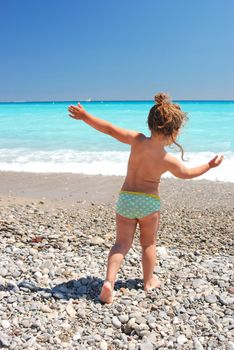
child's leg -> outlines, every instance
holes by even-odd
[[[131,248],[136,228],[137,224],[137,219],[129,219],[118,214],[116,214],[116,224],[117,234],[115,243],[111,249],[109,254],[108,259],[107,269],[105,282],[104,282],[100,296],[101,301],[109,303],[112,302],[114,285],[117,273],[125,256],[129,250]]]
[[[140,232],[140,241],[142,248],[142,263],[144,283],[144,288],[146,291],[160,286],[160,282],[153,274],[154,269],[156,260],[156,237],[158,229],[159,223],[159,219],[160,215],[159,212],[155,212],[145,217],[140,219],[139,218]]]

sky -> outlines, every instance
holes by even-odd
[[[87,99],[98,100],[150,100],[156,92],[163,91],[168,92],[173,99],[234,100],[234,0],[228,0],[83,0],[0,0],[0,101],[32,101],[83,100]]]

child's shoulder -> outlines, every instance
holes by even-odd
[[[139,132],[139,133],[136,134],[135,141],[137,142],[141,142],[147,139],[146,135],[144,135],[144,134]]]
[[[141,133],[139,133],[138,137],[140,140],[144,140],[148,138],[147,137],[145,134]]]
[[[131,145],[132,149],[141,149],[144,145],[144,144],[147,139],[147,137],[142,133],[137,133],[133,139]]]
[[[164,157],[165,161],[170,162],[168,163],[173,163],[178,161],[178,159],[174,156],[168,152],[166,151],[165,150],[165,155]]]

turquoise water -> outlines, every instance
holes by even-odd
[[[77,102],[36,102],[34,103],[0,103],[0,170],[28,171],[43,172],[63,172],[114,174],[124,174],[126,170],[126,164],[129,152],[129,146],[119,142],[112,138],[96,131],[81,121],[77,121],[69,117],[67,110],[68,106]],[[206,161],[216,153],[222,153],[225,157],[225,161],[221,168],[213,171],[213,178],[208,172],[205,178],[227,181],[234,181],[230,166],[233,166],[234,152],[234,101],[177,101],[183,110],[188,113],[189,120],[182,130],[179,140],[185,149],[188,165]],[[151,101],[101,101],[99,102],[83,102],[84,107],[91,113],[124,128],[140,131],[149,135],[146,122],[148,112],[153,104]],[[176,152],[172,148],[170,152]]]

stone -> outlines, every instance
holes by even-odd
[[[32,291],[37,291],[38,288],[37,287],[35,284],[29,281],[24,280],[20,282],[19,282],[18,286],[20,289],[24,288],[29,290]]]
[[[160,260],[164,260],[168,258],[168,253],[166,247],[158,247],[157,250],[158,255]]]
[[[229,295],[222,294],[218,296],[219,300],[221,303],[221,304],[226,305],[230,305],[234,303],[234,298],[227,296]]]
[[[230,294],[234,294],[234,287],[230,287],[229,286],[228,291]]]
[[[180,345],[182,345],[188,341],[188,339],[182,334],[183,335],[179,335],[177,338],[177,343]]]
[[[133,342],[129,342],[128,344],[128,348],[126,349],[131,350],[136,350],[136,344]]]
[[[101,340],[100,345],[100,350],[108,350],[108,345],[106,341],[105,340]]]
[[[146,339],[147,340],[142,340],[142,342],[140,344],[140,350],[154,350],[153,344],[149,341]]]
[[[90,243],[90,245],[100,245],[104,244],[105,241],[103,241],[105,240],[99,237],[92,237]]]
[[[234,350],[234,342],[230,341],[228,341],[227,346],[227,350]]]
[[[9,339],[8,335],[4,334],[5,333],[0,332],[0,348],[5,347],[9,347],[10,343],[10,339]]]
[[[194,338],[193,341],[193,345],[195,350],[204,350],[204,348],[202,344],[201,343],[198,338]]]
[[[126,314],[121,314],[123,315],[119,315],[118,318],[120,322],[124,324],[128,322],[129,320],[129,316]]]
[[[7,320],[1,320],[1,325],[3,329],[8,329],[11,325],[9,321]]]
[[[205,296],[205,301],[209,303],[216,303],[217,301],[217,297],[213,294],[209,294]]]
[[[73,340],[76,341],[81,339],[81,334],[78,332],[76,332],[73,336]]]
[[[112,319],[112,323],[114,327],[119,328],[121,328],[121,323],[117,317],[115,315]]]
[[[195,288],[204,287],[202,286],[207,285],[207,281],[206,281],[202,279],[194,279],[192,283],[193,287],[193,288],[197,289]]]
[[[66,307],[66,310],[67,314],[73,318],[76,317],[76,311],[73,306],[72,304],[73,303],[69,301],[69,302]]]
[[[0,276],[4,277],[7,276],[8,272],[8,270],[7,269],[2,267],[1,269],[0,267]]]
[[[42,304],[40,306],[40,310],[44,312],[45,313],[51,313],[52,311],[52,310],[48,305]]]

